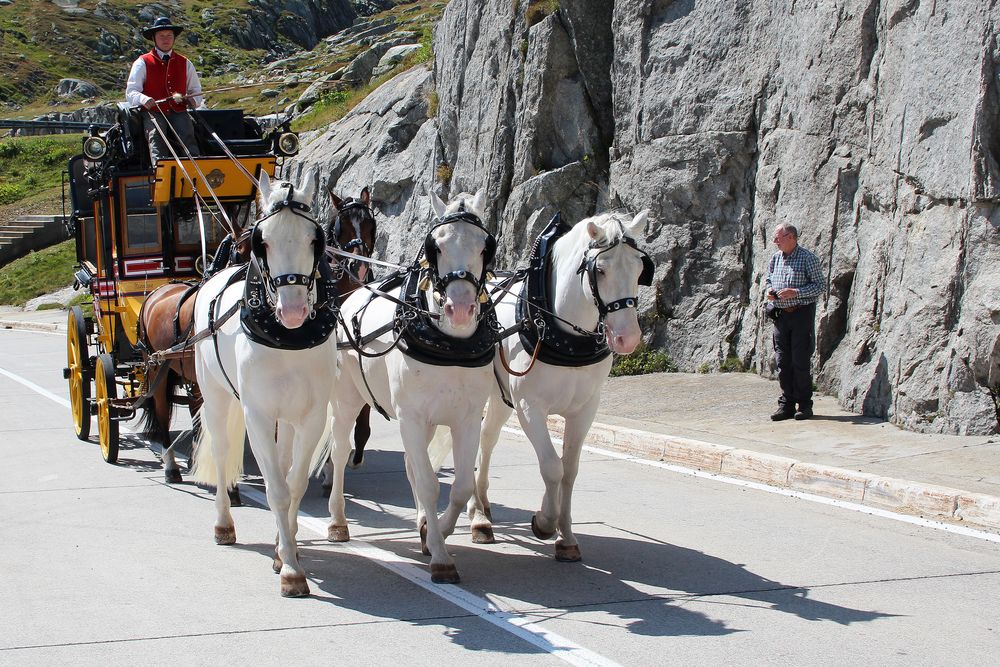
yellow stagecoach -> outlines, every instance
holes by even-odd
[[[223,237],[247,225],[256,194],[254,180],[262,171],[273,177],[285,158],[297,152],[299,142],[286,123],[267,130],[238,110],[193,110],[200,158],[177,154],[151,165],[138,109],[120,106],[118,123],[103,133],[92,129],[83,142],[83,153],[69,160],[69,194],[79,267],[74,282],[90,290],[93,304],[93,316],[74,306],[68,317],[67,360],[64,376],[68,380],[74,428],[78,439],[89,439],[92,414],[97,416],[99,444],[105,461],[117,462],[120,421],[130,419],[146,396],[148,377],[146,356],[139,346],[137,327],[142,302],[154,289],[170,281],[196,281],[201,277]]]

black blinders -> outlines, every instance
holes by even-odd
[[[447,215],[432,227],[425,236],[423,252],[424,256],[436,274],[437,270],[438,249],[432,235],[434,230],[441,226],[457,222],[465,222],[473,225],[483,230],[487,235],[483,255],[483,260],[484,273],[491,267],[496,256],[497,244],[496,239],[493,234],[488,231],[478,217],[470,212],[460,211]]]

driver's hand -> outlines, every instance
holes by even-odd
[[[155,101],[156,100],[150,99],[143,104],[144,108],[148,110],[151,110],[156,106]]]

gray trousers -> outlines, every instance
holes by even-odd
[[[168,136],[169,142],[179,157],[184,158],[186,154],[183,149],[177,146],[177,140],[173,133],[177,134],[192,156],[200,156],[191,118],[186,112],[167,112],[165,116],[158,111],[144,111],[142,115],[144,131],[148,141],[152,165],[159,159],[173,159],[170,150],[153,123],[153,118]],[[172,127],[173,131],[166,127],[166,122]]]

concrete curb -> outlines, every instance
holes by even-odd
[[[40,331],[65,331],[66,326],[54,323],[28,321],[24,320],[10,320],[2,319],[0,322],[0,328],[9,329],[29,330]]]
[[[679,466],[818,495],[894,512],[954,522],[995,531],[1000,529],[1000,497],[964,491],[936,485],[876,475],[706,442],[595,422],[586,440],[586,444],[642,458],[661,461]],[[551,433],[560,437],[563,433],[564,419],[550,416],[548,424]],[[520,428],[515,414],[510,425]]]

